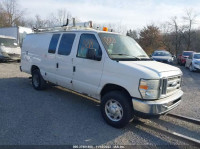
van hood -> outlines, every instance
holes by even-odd
[[[158,73],[172,71],[180,71],[180,69],[176,67],[166,64],[154,61],[120,61],[119,63],[126,65],[130,67],[134,67],[133,68],[137,67],[141,67],[145,69],[145,68],[153,71]]]

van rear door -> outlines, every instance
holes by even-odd
[[[51,38],[47,54],[45,55],[44,66],[43,66],[46,73],[47,74],[43,77],[47,80],[53,83],[57,84],[56,63],[56,50],[58,46],[57,47],[60,38],[60,34],[53,34]]]

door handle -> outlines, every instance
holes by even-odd
[[[59,63],[56,63],[56,68],[59,68]]]
[[[76,67],[74,65],[73,67],[73,72],[77,71],[76,70]]]

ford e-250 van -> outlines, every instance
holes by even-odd
[[[25,38],[22,49],[21,70],[32,75],[32,85],[37,90],[41,90],[45,88],[47,81],[63,87],[99,100],[101,103],[101,112],[103,117],[107,123],[115,127],[121,128],[127,124],[136,116],[147,116],[162,115],[176,107],[180,104],[183,93],[181,89],[181,83],[182,73],[179,68],[166,64],[154,61],[148,57],[148,56],[140,46],[131,38],[117,33],[101,31],[92,29],[73,29],[72,29],[30,34]]]

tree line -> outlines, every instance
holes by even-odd
[[[101,28],[104,26],[111,28],[116,32],[119,32],[131,37],[136,40],[149,55],[155,50],[160,49],[164,49],[168,51],[177,56],[183,51],[195,51],[200,52],[200,41],[199,43],[200,37],[200,30],[193,27],[196,25],[197,17],[196,13],[191,9],[189,10],[185,10],[185,12],[181,18],[173,17],[168,21],[160,25],[150,24],[144,27],[140,30],[131,29],[127,30],[126,26],[122,25],[121,22],[114,24],[110,23],[104,24],[94,24],[94,28]],[[33,28],[41,28],[48,27],[61,26],[65,24],[67,19],[72,20],[72,14],[65,9],[60,9],[55,12],[50,13],[46,18],[42,18],[38,13],[35,17],[29,19],[26,17],[27,11],[26,9],[22,9],[19,5],[17,0],[2,0],[0,3],[0,27],[23,26]],[[75,16],[77,23],[81,20]]]
[[[187,9],[189,10],[185,10],[185,14],[180,18],[176,17],[176,16],[171,18],[170,20],[160,25],[151,24],[138,31],[137,30],[133,30],[131,29],[127,31],[126,35],[131,37],[135,39],[143,48],[149,55],[155,50],[166,50],[170,52],[174,55],[177,56],[183,52],[184,51],[193,51],[200,52],[200,30],[195,28],[195,25],[197,25],[197,14],[191,9]]]

